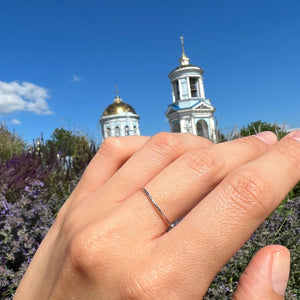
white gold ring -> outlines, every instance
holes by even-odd
[[[143,186],[142,188],[147,197],[151,202],[155,208],[156,210],[168,226],[168,231],[174,227],[178,222],[171,223],[166,216],[159,207],[156,202],[149,193]]]

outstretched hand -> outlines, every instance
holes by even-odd
[[[221,268],[248,239],[255,230],[276,207],[289,191],[300,180],[300,131],[295,131],[278,142],[274,134],[267,132],[220,144],[213,144],[208,140],[188,134],[161,133],[151,138],[137,136],[106,139],[89,165],[76,188],[61,209],[55,222],[39,247],[15,295],[15,300],[71,299],[201,299],[205,294],[213,278]],[[262,248],[252,260],[242,276],[234,298],[246,300],[283,299],[289,272],[289,252],[285,247],[275,245]],[[169,231],[166,223],[141,188],[146,188],[159,207],[171,222],[182,218],[181,222]]]

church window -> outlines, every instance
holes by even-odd
[[[173,84],[173,87],[175,98],[178,99],[180,98],[179,89],[179,83],[177,79]]]
[[[127,125],[125,128],[125,135],[128,136],[130,132],[129,131],[129,127]]]
[[[107,136],[110,137],[111,135],[111,129],[112,128],[108,127],[106,129]]]
[[[175,121],[177,122],[172,123],[172,132],[175,133],[180,133],[181,132],[180,129],[180,125],[179,121]]]
[[[190,77],[189,79],[190,85],[191,97],[199,97],[198,86],[198,78],[196,77]]]
[[[133,133],[131,134],[136,135],[137,133],[137,127],[135,124],[133,127],[133,132],[132,130]]]
[[[200,136],[205,138],[209,138],[208,124],[207,123],[205,120],[202,119],[198,121],[196,125],[197,132],[197,136]]]
[[[120,128],[121,127],[117,126],[115,128],[115,136],[118,137],[120,136]]]

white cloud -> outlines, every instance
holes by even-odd
[[[49,107],[46,99],[50,98],[46,89],[40,86],[27,82],[17,83],[19,82],[8,82],[10,83],[0,81],[0,114],[8,114],[13,113],[19,111],[28,111],[33,112],[37,114],[53,114]]]
[[[70,81],[74,82],[77,81],[81,81],[82,79],[83,78],[76,75],[77,74],[72,74],[73,79]]]
[[[10,122],[13,124],[15,124],[20,125],[21,123],[18,119],[14,119]]]

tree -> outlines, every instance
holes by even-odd
[[[52,134],[51,137],[52,139],[47,141],[45,146],[51,149],[54,149],[56,153],[63,157],[69,156],[73,156],[75,152],[76,144],[77,144],[78,136],[74,135],[71,131],[65,130],[65,129],[61,127],[62,128],[56,128]]]
[[[54,154],[63,160],[65,160],[67,167],[71,167],[75,172],[76,174],[84,169],[96,152],[96,148],[95,143],[89,142],[86,136],[82,135],[77,135],[63,128],[56,128],[51,136],[52,140],[47,140],[45,147],[45,151],[52,154],[50,157],[52,157],[54,152]],[[68,158],[68,160],[65,159]]]
[[[271,131],[275,133],[277,135],[278,139],[280,139],[286,135],[287,133],[284,129],[284,128],[279,127],[278,124],[274,123],[269,123],[258,120],[259,121],[252,122],[245,127],[245,126],[239,131],[241,137],[242,137],[256,134],[263,131]]]

